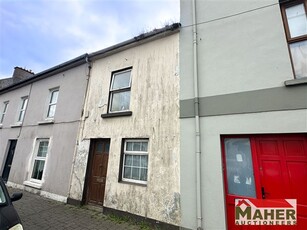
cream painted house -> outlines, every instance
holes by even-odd
[[[144,34],[127,41],[89,55],[91,66],[87,93],[78,141],[74,158],[68,203],[95,205],[102,208],[105,213],[115,212],[119,213],[123,212],[158,223],[162,226],[166,224],[167,228],[178,227],[180,223],[180,192],[179,177],[180,173],[179,142],[179,37],[179,23]]]

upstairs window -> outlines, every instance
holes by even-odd
[[[4,119],[5,115],[6,114],[9,102],[7,101],[3,103],[3,107],[2,112],[0,119],[0,124],[2,124]]]
[[[281,5],[281,9],[285,28],[286,35],[289,47],[293,69],[295,76],[298,79],[302,78],[307,77],[307,18],[306,14],[307,10],[307,0],[291,1],[290,3]]]
[[[24,118],[26,109],[27,108],[28,98],[29,97],[24,97],[20,99],[22,100],[20,109],[17,122],[22,122]]]
[[[50,90],[50,98],[48,106],[47,118],[53,118],[55,114],[56,106],[58,98],[59,93],[59,89],[52,89],[54,90]]]
[[[111,113],[118,112],[129,111],[130,105],[131,80],[131,69],[122,71],[119,72],[113,73],[111,81],[109,100],[109,112]]]

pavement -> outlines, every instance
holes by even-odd
[[[12,188],[8,188],[10,195],[15,192],[22,192],[23,196],[21,199],[13,203],[21,219],[24,230],[54,230],[52,229],[60,230],[64,229],[85,230],[130,230],[151,229],[146,226],[139,224],[130,222],[114,216],[105,216],[102,212],[84,207],[80,207],[66,204],[45,198],[38,195]]]

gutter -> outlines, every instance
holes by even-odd
[[[164,27],[159,29],[155,29],[149,32],[141,34],[140,35],[133,38],[117,44],[101,50],[89,54],[89,56],[92,60],[96,60],[124,50],[137,46],[144,43],[164,37],[176,33],[180,30],[181,24],[179,23],[173,23],[172,25],[168,25]]]
[[[196,142],[195,140],[196,168],[196,206],[197,230],[202,230],[202,212],[201,189],[201,138],[200,140],[201,134],[200,129],[199,106],[199,93],[198,86],[199,88],[198,77],[198,58],[197,35],[197,27],[196,22],[197,24],[196,9],[196,0],[192,1],[193,24],[193,71],[194,93],[194,101],[195,123],[195,136]]]
[[[86,60],[88,56],[88,54],[87,53],[73,59],[58,65],[51,68],[38,73],[29,78],[4,88],[0,90],[0,95],[7,92],[24,86],[40,80],[59,73],[72,68],[86,63]]]

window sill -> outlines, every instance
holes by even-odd
[[[42,188],[42,184],[41,183],[37,183],[30,181],[25,181],[22,183],[26,186],[33,187],[31,188],[41,189]]]
[[[22,123],[17,123],[9,126],[12,128],[17,128],[22,126]]]
[[[143,187],[147,187],[147,182],[145,183],[133,181],[130,181],[124,180],[123,179],[118,182],[120,183],[127,184],[139,186]]]
[[[123,112],[119,112],[111,113],[101,114],[101,117],[104,118],[118,117],[123,116],[130,116],[132,115],[132,111],[125,111]]]
[[[296,79],[288,80],[284,82],[285,86],[291,86],[300,85],[307,84],[307,77],[304,78],[298,79]]]
[[[54,124],[54,120],[46,120],[44,121],[40,121],[36,124],[40,125],[43,125]]]

